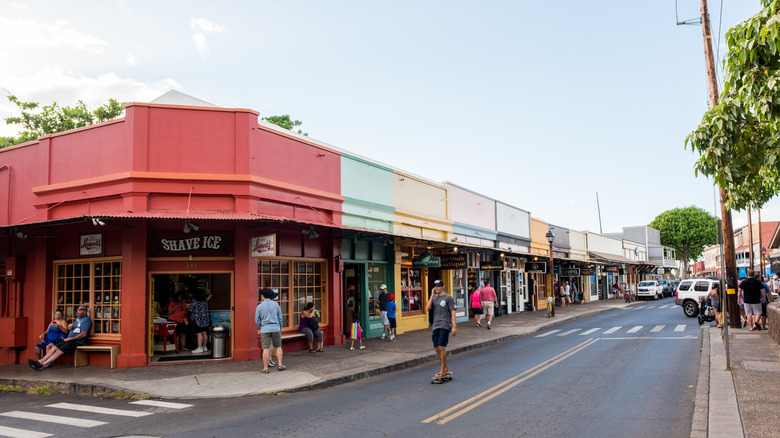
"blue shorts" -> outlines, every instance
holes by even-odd
[[[445,329],[435,329],[432,334],[432,339],[434,348],[441,347],[446,347],[448,344],[449,335],[450,331]]]

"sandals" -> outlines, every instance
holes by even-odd
[[[282,365],[281,365],[278,367],[278,371],[284,371],[286,368],[286,366]]]
[[[326,351],[322,348],[318,349],[317,348],[316,352],[324,352]]]
[[[319,350],[311,349],[308,351],[311,353],[314,353]]]
[[[267,369],[263,369],[265,370],[261,370],[261,374],[262,373],[268,374],[269,372],[269,370]]]

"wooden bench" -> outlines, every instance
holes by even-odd
[[[292,332],[290,333],[286,333],[282,335],[282,339],[283,343],[287,341],[293,341],[302,339],[306,340],[306,336],[304,333],[296,332]]]
[[[88,354],[91,352],[106,352],[110,354],[111,368],[117,368],[117,357],[120,352],[120,345],[85,345],[83,346],[78,346],[74,354],[74,367],[87,366],[89,363]]]

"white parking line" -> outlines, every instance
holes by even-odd
[[[0,413],[0,415],[15,418],[39,421],[64,425],[89,428],[107,424],[109,423],[93,420],[80,419],[71,417],[57,416],[31,412],[19,411],[11,411]]]
[[[644,327],[642,326],[636,326],[626,332],[629,333],[635,333],[642,329]]]
[[[582,333],[580,333],[581,336],[588,335],[595,332],[599,330],[601,330],[601,328],[595,328],[588,330]]]
[[[581,330],[581,328],[577,328],[559,334],[556,336],[566,336],[570,334],[574,333]]]
[[[65,409],[77,411],[98,413],[100,414],[133,417],[141,417],[153,414],[151,412],[124,410],[85,405],[66,403],[57,403],[55,404],[47,405],[47,407],[61,409]]]
[[[551,335],[560,331],[560,329],[555,329],[543,334],[535,336],[536,337],[543,337]]]
[[[623,327],[621,326],[617,326],[605,331],[604,334],[610,334],[615,332],[621,329]]]
[[[52,436],[51,434],[20,429],[13,428],[2,426],[0,426],[0,436],[6,437],[17,438],[42,438]]]
[[[685,330],[686,325],[682,324],[680,324],[676,326],[674,330],[676,332],[681,332]]]
[[[652,329],[649,331],[652,333],[656,333],[661,331],[665,326],[666,325],[657,325]]]
[[[149,406],[165,408],[174,409],[183,409],[188,408],[194,406],[190,404],[177,403],[152,400],[139,400],[137,401],[130,402],[130,404],[142,405]]]

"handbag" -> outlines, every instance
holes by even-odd
[[[317,320],[313,318],[307,318],[307,324],[309,329],[313,332],[317,331],[319,328],[319,324]]]

